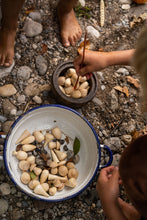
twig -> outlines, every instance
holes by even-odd
[[[30,103],[31,102],[28,102],[25,107],[23,113],[25,113],[26,112],[28,107]]]
[[[84,41],[83,54],[82,61],[80,65],[80,69],[83,67],[85,55],[86,39],[87,37],[87,30],[85,33]],[[74,91],[77,87],[77,86],[79,79],[79,75],[78,73],[78,77],[74,87]]]

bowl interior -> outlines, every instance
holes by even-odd
[[[98,139],[93,129],[89,123],[84,119],[75,111],[67,107],[61,106],[49,105],[51,106],[42,106],[34,109],[28,112],[14,124],[13,128],[11,131],[5,144],[4,157],[6,167],[10,177],[15,184],[23,191],[31,196],[35,198],[42,199],[48,201],[59,201],[65,199],[70,198],[76,195],[85,188],[90,183],[96,172],[98,168],[99,162],[99,152],[97,143]],[[75,165],[79,172],[79,176],[77,180],[77,185],[75,188],[69,189],[66,187],[61,191],[56,193],[54,196],[46,197],[34,194],[32,190],[28,188],[28,186],[21,183],[20,178],[21,173],[22,173],[18,167],[18,161],[16,157],[12,155],[12,151],[16,150],[16,146],[15,142],[18,139],[25,129],[32,133],[36,130],[44,130],[51,129],[57,126],[60,128],[62,132],[68,136],[73,140],[77,136],[79,139],[81,144],[79,153],[80,159],[79,163]],[[73,149],[73,141],[68,148]],[[50,152],[47,146],[45,149]]]

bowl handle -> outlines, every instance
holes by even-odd
[[[100,165],[100,168],[104,168],[110,166],[113,160],[113,156],[112,152],[108,146],[104,145],[100,145],[100,149],[103,148],[109,153],[109,159],[108,163],[104,165]]]
[[[5,139],[6,137],[6,135],[2,134],[0,134],[0,139]],[[3,160],[3,156],[0,155],[0,160]]]

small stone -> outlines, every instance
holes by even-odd
[[[129,75],[129,71],[125,68],[120,68],[115,72],[118,73],[122,75],[122,73],[124,77],[125,76]]]
[[[33,19],[27,18],[25,23],[23,29],[26,34],[27,37],[33,37],[38,35],[42,32],[43,28],[41,24],[32,20]]]
[[[38,96],[35,96],[32,98],[34,102],[35,101],[37,104],[41,104],[42,103],[42,99]]]
[[[106,145],[109,147],[111,147],[109,148],[113,151],[119,151],[121,147],[121,142],[119,138],[117,137],[112,137],[110,138],[105,140],[104,143]]]
[[[28,80],[30,77],[31,72],[32,74],[32,69],[31,71],[30,67],[26,66],[22,66],[18,69],[17,73],[17,77],[23,80]]]
[[[39,35],[35,37],[34,42],[37,43],[42,42],[43,38],[41,35]]]
[[[37,49],[37,45],[36,44],[32,44],[32,47],[35,51]]]
[[[124,135],[123,134],[122,139],[125,143],[126,144],[130,144],[132,140],[132,136],[130,135]]]
[[[13,95],[16,94],[17,90],[15,88],[12,84],[9,84],[5,85],[1,87],[0,88],[0,96],[4,97],[8,97]]]
[[[2,183],[0,186],[0,190],[3,196],[4,195],[9,195],[10,193],[10,185],[7,183]]]
[[[0,199],[0,215],[4,214],[8,209],[8,202],[6,200],[2,199]]]
[[[47,61],[46,60],[43,56],[39,55],[36,57],[36,66],[38,70],[40,75],[44,75],[46,73],[47,69]]]
[[[105,88],[105,85],[102,85],[101,88],[102,91],[105,90],[106,86]]]
[[[79,0],[79,4],[83,7],[85,7],[85,0]]]
[[[8,76],[11,72],[15,64],[14,59],[13,62],[11,66],[9,67],[0,67],[0,79],[2,79],[4,77]]]
[[[87,35],[90,35],[88,36],[94,39],[98,39],[100,36],[100,35],[99,31],[95,29],[95,28],[91,26],[88,26],[86,27]]]
[[[15,110],[16,112],[17,108],[7,99],[4,99],[3,104],[2,102],[2,107],[5,115],[6,113],[7,115],[11,114],[11,112]]]
[[[20,95],[17,97],[17,101],[21,104],[25,103],[26,102],[25,97],[25,95]]]
[[[22,56],[18,53],[15,54],[16,59],[18,59],[18,61],[21,57]]]
[[[30,18],[35,21],[41,22],[41,14],[39,12],[35,11],[36,12],[30,12],[29,15]]]
[[[114,110],[118,109],[118,105],[119,107],[118,102],[118,96],[115,90],[113,88],[110,93],[111,95],[111,106],[110,106],[112,111],[116,111]]]
[[[6,134],[8,134],[9,131],[11,126],[12,126],[12,125],[14,121],[7,121],[3,123],[2,128],[3,132]]]
[[[132,2],[132,0],[119,0],[120,4],[131,4]]]
[[[102,106],[103,104],[101,100],[96,97],[95,96],[92,100],[92,102],[93,102],[97,105]]]
[[[41,85],[40,85],[36,83],[30,83],[32,84],[28,84],[25,89],[25,94],[28,96],[33,96],[41,94],[39,93],[45,91],[50,91],[51,90],[51,86],[49,84]]]
[[[2,123],[6,121],[7,119],[5,116],[1,115],[0,116],[0,122],[2,122]]]
[[[22,44],[26,44],[28,41],[28,40],[24,34],[21,34],[20,36],[20,40]]]
[[[130,8],[130,4],[123,4],[122,7],[123,10],[129,10]]]

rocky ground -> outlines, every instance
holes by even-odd
[[[1,68],[0,71],[0,97],[0,131],[7,134],[12,123],[24,112],[34,107],[45,104],[53,104],[57,102],[51,91],[51,77],[58,64],[64,61],[73,60],[77,55],[78,44],[76,47],[64,48],[61,43],[59,28],[56,12],[56,1],[46,0],[37,1],[35,6],[31,0],[25,3],[19,18],[19,23],[15,47],[15,61],[12,67],[7,69]],[[85,106],[77,110],[85,116],[90,121],[97,133],[102,144],[107,144],[111,149],[113,153],[113,165],[117,166],[122,151],[131,142],[133,133],[145,128],[147,122],[145,116],[142,112],[141,99],[141,88],[138,84],[139,77],[136,73],[133,67],[123,66],[116,66],[97,73],[98,83],[98,90],[96,96]],[[67,201],[55,203],[40,202],[29,197],[16,188],[9,178],[2,162],[0,162],[0,219],[19,220],[28,219],[32,220],[43,219],[60,219],[64,220],[69,219],[106,219],[100,201],[96,192],[96,184],[98,173],[88,188],[78,196]],[[99,1],[95,0],[91,1],[87,0],[85,5],[91,10],[79,12],[77,9],[78,20],[82,28],[83,32],[87,29],[89,39],[93,50],[103,49],[105,51],[120,50],[134,48],[140,31],[146,24],[147,14],[147,5],[138,5],[129,0],[119,0],[115,1],[109,0],[105,1],[105,23],[104,28],[100,27],[99,9]],[[126,94],[115,89],[114,86],[127,87],[128,90]],[[102,152],[102,163],[106,163],[108,159],[107,153]],[[0,155],[3,155],[3,140],[0,138]],[[8,84],[14,85],[10,89],[10,94],[7,93],[8,89],[2,87]],[[122,198],[127,199],[123,192],[122,190]],[[31,31],[33,26],[35,31]],[[30,8],[32,12],[29,13]]]

